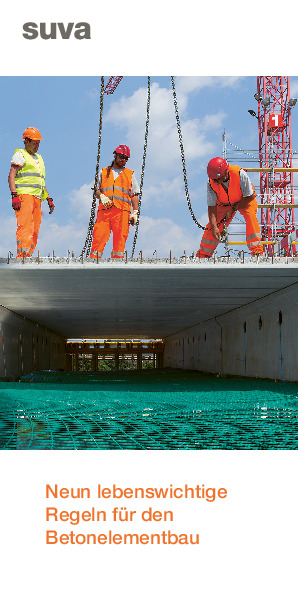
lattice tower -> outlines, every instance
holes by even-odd
[[[258,102],[259,148],[259,155],[260,167],[270,168],[271,172],[260,172],[260,195],[262,204],[272,204],[273,208],[261,208],[261,231],[263,240],[274,241],[279,241],[295,229],[295,218],[294,209],[285,205],[294,203],[293,173],[287,171],[277,172],[274,168],[287,168],[292,167],[292,145],[291,122],[291,110],[296,101],[290,99],[290,86],[289,77],[279,76],[258,76],[257,81],[257,92],[255,96]]]

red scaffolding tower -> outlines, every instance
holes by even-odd
[[[291,122],[291,110],[297,100],[290,98],[290,86],[289,77],[279,76],[258,76],[257,81],[257,92],[254,97],[258,102],[259,146],[259,159],[261,168],[269,169],[260,173],[260,191],[261,203],[268,206],[261,209],[261,226],[262,240],[267,241],[278,242],[278,249],[282,248],[284,253],[289,254],[295,251],[295,246],[292,247],[290,242],[282,242],[282,238],[287,238],[295,229],[295,221],[294,208],[288,205],[294,205],[293,172],[284,170],[282,168],[292,168],[292,145]],[[272,247],[268,248],[268,252],[272,252]]]

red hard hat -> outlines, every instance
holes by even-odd
[[[120,145],[115,149],[114,153],[120,154],[126,156],[126,157],[130,158],[130,148],[128,146],[124,145]]]
[[[39,130],[33,127],[27,127],[23,134],[23,139],[28,138],[32,140],[43,140],[39,131]]]
[[[224,175],[224,174],[228,168],[228,164],[229,165],[225,159],[219,157],[215,157],[209,161],[207,168],[207,174],[210,179],[215,180],[220,177]]]

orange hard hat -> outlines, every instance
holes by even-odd
[[[27,127],[23,134],[23,139],[28,138],[31,140],[43,140],[40,133],[38,129],[33,127]]]

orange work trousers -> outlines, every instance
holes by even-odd
[[[238,211],[244,218],[246,223],[246,243],[252,255],[263,254],[263,248],[261,241],[260,227],[257,218],[257,201],[255,199],[248,203],[248,204],[245,208]],[[210,258],[213,254],[219,242],[213,236],[211,227],[209,222],[204,232],[199,249],[196,255],[199,258]],[[222,234],[224,222],[221,222],[225,215],[231,207],[229,204],[227,205],[217,205],[217,220],[219,230]],[[234,211],[232,216],[229,220],[225,222],[227,228],[236,214]]]
[[[21,207],[19,211],[15,211],[17,222],[16,241],[17,239],[17,258],[25,256],[31,257],[36,247],[41,221],[41,199],[32,195],[23,194],[19,196],[21,203]]]
[[[94,226],[92,246],[91,247],[90,258],[101,258],[106,244],[109,239],[111,232],[113,233],[113,249],[111,255],[112,258],[123,258],[125,246],[129,231],[129,225],[130,211],[122,210],[113,205],[110,209],[98,209],[96,222]]]

